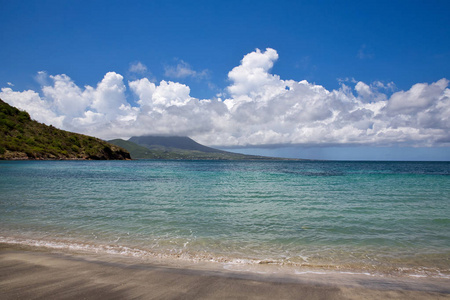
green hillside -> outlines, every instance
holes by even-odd
[[[113,140],[109,140],[108,142],[115,145],[127,150],[130,154],[133,160],[134,159],[157,159],[158,157],[157,153],[154,151],[129,141],[127,141],[120,139],[115,139]]]
[[[96,138],[92,137],[60,130],[54,127],[39,123],[31,119],[28,113],[11,106],[4,102],[0,98],[0,159],[103,159],[130,159],[130,155],[126,150]]]
[[[141,137],[132,137],[127,141],[120,139],[110,140],[109,142],[125,149],[130,152],[132,159],[166,159],[195,160],[285,160],[285,159],[239,154],[220,150],[212,148],[199,144],[188,137],[170,136],[143,136]]]

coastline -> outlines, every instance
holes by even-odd
[[[292,299],[296,298],[319,299],[450,299],[449,279],[375,277],[351,274],[318,274],[308,273],[289,276],[230,271],[218,268],[211,264],[169,265],[146,262],[135,258],[93,254],[89,255],[59,251],[47,248],[0,243],[0,285],[4,299],[35,299],[39,298],[52,299],[136,299],[219,299],[223,298],[244,299]]]

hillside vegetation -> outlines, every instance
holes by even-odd
[[[130,159],[130,155],[126,150],[96,138],[92,137],[60,130],[52,126],[48,126],[31,119],[29,114],[7,104],[0,99],[0,159],[88,159],[92,160],[103,159]]]

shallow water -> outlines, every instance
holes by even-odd
[[[141,160],[133,161],[0,161],[0,241],[88,251],[102,251],[123,255],[180,257],[184,259],[223,262],[228,267],[239,268],[254,264],[269,264],[278,268],[291,267],[300,273],[311,270],[334,270],[375,274],[386,274],[450,278],[450,162],[298,162],[158,161]]]

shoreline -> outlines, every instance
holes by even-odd
[[[172,299],[176,298],[193,299],[241,298],[250,299],[292,299],[296,298],[315,299],[380,299],[384,298],[399,299],[450,299],[450,280],[431,278],[398,278],[367,276],[356,274],[321,274],[307,273],[294,276],[275,274],[264,274],[232,271],[197,263],[171,265],[147,262],[131,257],[121,257],[102,254],[80,254],[39,247],[0,243],[0,286],[3,292],[3,299],[15,299],[19,298],[32,299],[40,298],[53,299],[107,299]]]
[[[335,276],[350,275],[367,277],[400,278],[448,279],[450,283],[449,269],[429,265],[411,264],[394,264],[390,261],[385,261],[376,265],[356,263],[352,264],[345,262],[341,263],[334,261],[330,263],[324,262],[311,261],[306,257],[301,257],[302,261],[293,261],[275,258],[268,256],[241,256],[203,251],[191,251],[184,249],[154,249],[131,244],[118,244],[113,241],[85,241],[63,238],[50,239],[45,237],[37,238],[28,232],[27,236],[0,235],[0,243],[14,247],[18,247],[35,251],[55,252],[89,256],[94,255],[102,257],[107,257],[133,259],[142,263],[159,264],[167,266],[188,267],[224,270],[231,272],[246,272],[258,274],[268,274],[284,276],[315,275],[328,275]]]

